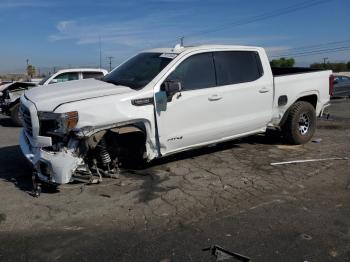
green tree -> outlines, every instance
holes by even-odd
[[[34,75],[35,77],[36,71],[36,70],[34,66],[30,64],[27,66],[27,75],[31,77],[29,78],[33,78]]]
[[[289,67],[293,67],[295,63],[295,62],[294,58],[283,58],[285,57],[279,59],[275,59],[270,62],[272,68],[273,67],[282,67],[284,68]]]
[[[350,72],[350,60],[347,64],[347,70],[349,70]]]
[[[344,63],[333,63],[327,62],[329,63],[314,63],[310,65],[310,68],[319,69],[332,70],[336,72],[348,71],[348,64]]]

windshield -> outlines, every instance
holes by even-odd
[[[140,89],[147,85],[152,79],[170,63],[174,56],[168,56],[164,54],[160,53],[140,53],[123,64],[101,79],[103,81],[115,84],[116,85],[122,85],[127,86],[133,89]]]
[[[38,84],[39,85],[44,85],[44,83],[52,76],[50,75],[47,76],[41,80]]]

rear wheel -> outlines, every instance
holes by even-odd
[[[22,126],[22,117],[20,113],[19,106],[20,108],[20,103],[18,103],[12,107],[10,111],[11,112],[10,117],[11,115],[11,119],[14,125],[19,127]]]
[[[285,139],[288,143],[297,145],[298,144],[304,144],[308,142],[313,136],[316,129],[316,115],[314,107],[310,103],[303,101],[299,101],[294,104],[290,109],[285,123],[282,128],[282,132]]]

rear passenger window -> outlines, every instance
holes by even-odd
[[[102,78],[104,76],[102,72],[83,72],[83,79],[95,78],[98,79]]]
[[[217,83],[219,86],[226,85],[235,84],[254,81],[261,77],[263,73],[260,58],[256,52],[248,51],[224,51],[222,52],[214,52],[214,57],[216,69],[217,79]]]
[[[212,53],[203,53],[195,55],[188,58],[182,62],[168,78],[168,80],[177,80],[181,81],[183,91],[184,90],[192,90],[211,87],[215,87],[216,85],[215,70]]]

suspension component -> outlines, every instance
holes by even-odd
[[[102,138],[96,148],[97,148],[98,155],[99,159],[104,166],[108,166],[112,161],[109,152],[107,151],[107,147],[106,143],[105,138]]]

